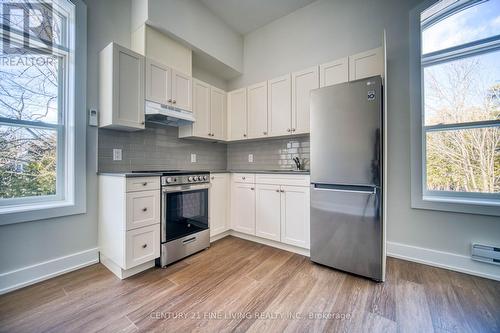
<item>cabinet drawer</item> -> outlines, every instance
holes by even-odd
[[[150,226],[132,230],[126,233],[126,269],[128,269],[148,261],[153,260],[160,256],[160,224],[156,224]]]
[[[159,176],[157,177],[139,177],[127,178],[126,185],[126,192],[141,191],[147,190],[160,189],[160,178]]]
[[[233,182],[242,183],[255,183],[255,174],[247,173],[235,173],[232,178],[233,180]]]
[[[160,223],[160,190],[151,190],[149,191],[131,192],[126,194],[126,229],[129,230],[154,224]]]
[[[265,184],[282,185],[297,186],[301,186],[310,187],[310,175],[290,174],[257,174],[255,182],[258,184]]]

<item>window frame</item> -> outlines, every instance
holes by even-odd
[[[55,124],[2,118],[0,122],[10,126],[31,127],[54,129],[58,131],[57,138],[57,162],[56,195],[4,199],[7,205],[0,205],[0,225],[37,220],[86,213],[86,81],[87,73],[86,68],[87,44],[87,11],[86,4],[81,0],[63,0],[73,3],[75,10],[73,17],[68,17],[68,23],[74,27],[67,36],[69,43],[67,48],[72,48],[73,52],[66,51],[61,48],[54,47],[52,52],[56,55],[64,55],[62,65],[68,68],[61,71],[63,84],[58,87],[66,89],[62,94],[65,111],[61,119]]]
[[[424,89],[423,71],[426,66],[438,64],[500,50],[500,36],[495,36],[421,55],[421,39],[422,33],[420,15],[423,11],[438,2],[438,0],[426,0],[410,12],[410,69],[411,149],[411,208],[456,212],[486,215],[500,216],[500,194],[472,193],[474,192],[428,191],[426,183],[426,133],[432,131],[453,130],[469,128],[475,128],[500,125],[500,120],[470,122],[472,123],[444,124],[426,126],[424,122],[425,116],[423,107]],[[441,19],[447,17],[457,11],[470,6],[478,2],[477,0],[472,2],[458,1],[449,12],[439,15]]]

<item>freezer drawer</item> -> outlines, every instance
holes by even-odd
[[[311,261],[341,270],[368,277],[379,281],[383,280],[383,262],[381,210],[381,200],[382,196],[379,188],[373,187],[360,187],[317,185],[311,185],[311,251]]]

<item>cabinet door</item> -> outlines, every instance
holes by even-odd
[[[256,236],[269,239],[276,241],[280,241],[280,185],[263,185],[257,184],[256,189]]]
[[[192,111],[192,78],[189,76],[179,72],[175,70],[172,70],[171,81],[172,79],[172,105],[183,110]]]
[[[269,129],[268,134],[270,136],[276,136],[290,134],[292,128],[291,123],[291,75],[289,74],[268,81],[268,125]]]
[[[248,87],[247,90],[248,98],[247,96],[248,120],[248,138],[259,138],[267,136],[268,128],[267,99],[267,81],[266,81]]]
[[[113,125],[139,129],[144,129],[144,123],[145,119],[144,110],[144,57],[134,52],[116,44],[113,44],[113,93],[112,91],[114,102],[112,113],[113,113]]]
[[[232,229],[247,234],[255,235],[255,184],[236,183],[232,183],[231,196],[231,219]]]
[[[309,249],[310,245],[310,191],[309,187],[287,186],[282,186],[281,201],[281,242]]]
[[[349,80],[351,81],[365,78],[378,75],[383,75],[384,71],[383,48],[382,47],[360,53],[349,57]]]
[[[147,100],[162,104],[169,104],[171,101],[171,69],[168,67],[152,60],[147,58],[146,63],[146,98]]]
[[[343,57],[345,58],[340,59],[320,65],[320,87],[324,87],[341,83],[348,82],[349,80],[349,62],[348,57]]]
[[[309,118],[310,112],[309,110],[310,106],[310,90],[319,88],[319,81],[318,66],[315,66],[308,69],[292,73],[292,134],[298,134],[309,133],[310,127],[310,122]]]
[[[204,82],[197,80],[193,80],[193,113],[196,120],[193,124],[193,136],[211,138],[210,133],[210,85]]]
[[[213,174],[211,177],[211,186],[209,192],[209,206],[210,237],[216,235],[228,230],[227,220],[229,183],[229,174]]]
[[[226,140],[226,121],[227,117],[226,110],[226,93],[222,90],[218,89],[214,87],[211,87],[210,110],[211,138],[219,140]]]
[[[239,140],[247,138],[247,93],[246,88],[242,88],[228,93],[228,107],[229,129],[229,140]]]

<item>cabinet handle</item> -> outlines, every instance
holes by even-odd
[[[243,137],[247,137],[247,134],[243,134]]]
[[[169,104],[171,101],[172,103],[172,99],[168,99]]]
[[[292,132],[295,132],[297,130],[294,128],[292,128]]]
[[[147,244],[143,244],[142,247],[142,248],[146,248],[147,246]]]
[[[254,188],[252,187],[249,189],[254,190]]]
[[[141,210],[144,212],[148,211],[147,210],[147,207],[145,207]]]
[[[279,193],[281,191],[278,189],[275,191]]]
[[[267,132],[265,131],[264,130],[263,135],[267,135]]]
[[[213,180],[216,178],[213,176],[210,178]]]
[[[242,180],[245,180],[246,178],[247,177],[242,177]]]
[[[146,123],[143,121],[140,123],[143,125]]]
[[[141,184],[144,186],[147,186],[147,182],[145,182]]]
[[[173,100],[172,103],[175,104],[176,104],[176,100]]]
[[[281,194],[282,193],[286,192],[284,190],[280,190]]]
[[[291,129],[289,128],[288,127],[287,132],[291,132]]]

